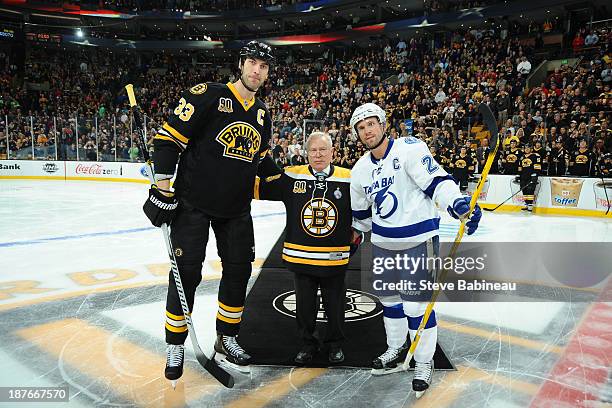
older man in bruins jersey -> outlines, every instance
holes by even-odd
[[[305,365],[312,360],[319,347],[319,341],[315,333],[318,306],[317,291],[320,286],[322,299],[328,322],[323,342],[328,349],[328,357],[331,364],[344,361],[344,355],[339,343],[344,339],[343,330],[345,307],[345,274],[349,261],[352,232],[351,224],[352,220],[350,198],[350,170],[331,165],[333,146],[330,138],[326,133],[316,132],[310,135],[306,143],[309,165],[286,167],[284,174],[257,181],[254,193],[256,199],[283,201],[287,210],[286,233],[282,257],[290,271],[294,273],[297,323],[303,346],[295,358],[296,364]]]
[[[240,79],[233,83],[201,83],[183,92],[176,108],[154,138],[154,160],[157,182],[150,190],[149,197],[144,206],[145,212],[155,226],[171,222],[171,237],[183,287],[190,310],[193,309],[195,291],[201,280],[201,273],[210,226],[214,231],[223,269],[218,294],[218,311],[216,317],[217,340],[215,344],[216,356],[228,365],[243,372],[249,372],[250,356],[240,347],[236,340],[240,325],[248,281],[251,274],[251,263],[254,259],[254,239],[250,205],[256,174],[264,176],[280,172],[267,153],[272,123],[268,109],[262,101],[255,97],[255,93],[268,77],[269,65],[273,60],[272,49],[267,45],[253,40],[240,50]],[[170,275],[166,306],[165,330],[167,347],[166,378],[174,382],[182,375],[187,328],[172,272]],[[179,162],[173,193],[170,189],[170,181]]]

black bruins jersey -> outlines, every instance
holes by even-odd
[[[454,155],[450,162],[450,166],[454,177],[462,180],[467,178],[474,170],[474,161],[472,157],[468,154],[465,156],[461,156],[460,154]]]
[[[578,148],[570,157],[570,161],[569,166],[570,174],[578,176],[590,176],[592,171],[592,167],[594,160],[592,152],[590,150],[586,149],[582,151]]]
[[[285,240],[282,257],[291,271],[318,276],[324,276],[345,271],[349,262],[352,218],[350,194],[350,170],[332,165],[329,176],[316,178],[308,165],[286,167],[284,173],[263,179],[257,179],[254,191],[255,199],[284,201],[287,216]]]
[[[518,169],[521,176],[529,176],[532,174],[536,174],[540,175],[542,170],[542,159],[539,153],[533,152],[528,153],[530,154],[525,154],[522,156],[520,164]]]
[[[509,175],[507,174],[514,175],[518,174],[518,169],[522,155],[519,149],[510,149],[505,150],[502,159],[504,171],[504,174]]]
[[[539,154],[541,158],[541,162],[542,172],[544,175],[547,171],[548,167],[549,156],[549,152],[543,147],[538,148],[540,149],[533,148],[533,152]]]
[[[180,157],[176,179],[174,186],[177,197],[213,216],[229,218],[249,212],[255,178],[261,160],[271,161],[262,167],[269,169],[275,168],[267,152],[271,135],[271,118],[268,110],[262,101],[255,97],[250,100],[244,100],[232,84],[201,83],[184,92],[171,116],[154,137],[154,162],[157,175],[162,178],[170,178],[174,171],[179,153]]]

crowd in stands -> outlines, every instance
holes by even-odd
[[[306,0],[240,0],[117,0],[105,0],[104,3],[105,8],[123,11],[151,11],[155,10],[159,11],[163,10],[200,12],[205,11],[221,11],[245,9],[256,7],[262,7],[283,6],[305,2]]]
[[[509,162],[520,161],[525,147],[529,146],[542,156],[544,174],[598,175],[605,171],[612,146],[610,119],[612,115],[610,40],[610,31],[597,30],[597,46],[575,66],[563,64],[549,74],[539,86],[526,89],[526,79],[538,64],[532,49],[515,35],[488,30],[472,30],[436,39],[433,50],[430,39],[416,37],[385,42],[372,50],[353,49],[339,56],[327,51],[314,62],[302,63],[298,55],[290,55],[275,65],[261,94],[270,109],[274,124],[271,151],[279,166],[304,163],[304,122],[308,133],[316,128],[332,135],[335,149],[334,163],[351,168],[364,151],[364,147],[350,136],[349,119],[354,109],[364,102],[376,102],[387,111],[390,137],[412,135],[425,141],[438,161],[450,171],[479,172],[488,151],[486,133],[481,131],[478,104],[487,103],[497,115],[504,144],[492,171],[513,175],[517,171]],[[28,55],[25,83],[46,84],[40,91],[14,85],[14,73],[0,57],[0,82],[7,85],[0,95],[1,123],[9,116],[10,151],[38,158],[54,157],[57,138],[59,159],[76,159],[78,137],[79,159],[84,160],[137,160],[141,157],[135,135],[130,132],[130,120],[122,85],[136,78],[139,102],[148,117],[149,149],[152,135],[171,113],[181,91],[194,84],[206,81],[231,81],[236,72],[216,70],[203,71],[187,62],[170,58],[153,58],[133,69],[133,58],[98,51],[71,55],[40,50]],[[6,151],[6,137],[0,134],[0,155]],[[7,132],[6,126],[0,125],[0,132]],[[584,38],[594,32],[583,31]],[[577,166],[586,160],[589,166]]]
[[[38,0],[35,2],[59,7],[68,6],[100,7],[124,12],[151,11],[189,11],[193,12],[206,11],[222,11],[242,9],[247,9],[255,7],[265,7],[284,6],[312,1],[313,0]]]

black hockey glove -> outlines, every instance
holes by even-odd
[[[178,205],[178,202],[172,193],[172,196],[167,196],[162,193],[156,185],[150,187],[148,198],[143,206],[143,211],[155,227],[161,227],[164,223],[169,225],[173,219]]]

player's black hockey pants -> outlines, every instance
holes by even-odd
[[[533,204],[535,198],[534,195],[537,186],[538,180],[537,176],[533,176],[530,174],[525,174],[520,176],[520,184],[523,194],[525,200],[525,204],[528,205]]]
[[[251,263],[254,259],[254,239],[252,218],[249,214],[229,219],[213,217],[181,201],[171,228],[171,237],[183,287],[190,311],[193,311],[195,291],[202,278],[202,267],[209,235],[209,227],[212,226],[217,243],[217,249],[222,265],[222,276],[219,287],[216,322],[217,332],[233,336],[238,333],[245,299],[247,285],[251,272]],[[187,327],[181,307],[172,271],[170,273],[166,307],[166,320],[165,325],[166,341],[171,344],[183,344],[187,336]]]

